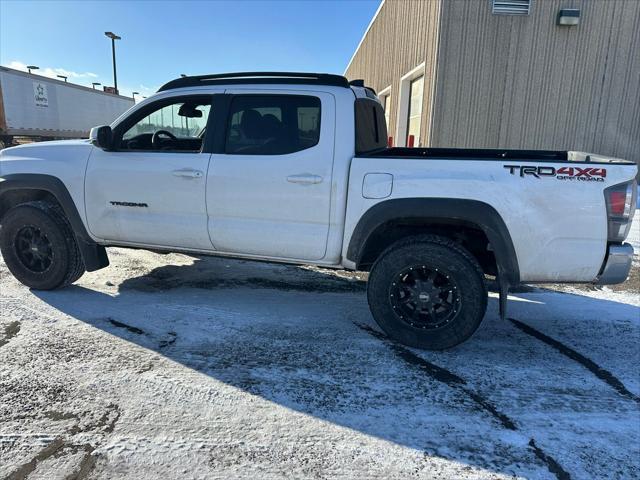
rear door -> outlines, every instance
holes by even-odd
[[[207,202],[209,234],[216,251],[287,259],[320,260],[325,256],[329,226],[335,127],[335,101],[333,96],[325,92],[256,90],[227,91],[229,110],[227,117],[223,153],[212,154],[207,184]]]

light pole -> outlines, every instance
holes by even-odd
[[[95,90],[95,87],[101,85],[101,83],[99,82],[92,82],[93,89]]]
[[[36,70],[40,68],[39,67],[34,65],[29,65],[28,67],[27,65],[28,73],[32,74],[32,70]]]
[[[117,79],[116,67],[115,44],[115,40],[119,40],[122,38],[112,32],[105,32],[106,36],[111,39],[112,45],[112,55],[113,67],[114,85],[115,93],[118,94]]]
[[[135,103],[135,95],[139,95],[139,92],[132,92],[132,97]]]
[[[66,84],[67,82],[68,77],[63,75],[57,75],[57,77],[63,79]]]

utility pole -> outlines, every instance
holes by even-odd
[[[115,94],[119,94],[118,90],[117,81],[116,61],[115,48],[115,40],[119,40],[122,38],[112,32],[105,32],[105,36],[111,39],[112,45],[112,54],[113,70],[114,84]]]

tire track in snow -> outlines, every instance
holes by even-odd
[[[53,455],[62,448],[65,444],[62,438],[57,438],[51,442],[51,443],[38,453],[28,462],[23,464],[7,476],[7,480],[24,480],[36,469],[37,465]]]
[[[63,457],[69,453],[74,454],[83,451],[84,453],[75,472],[64,477],[64,480],[84,480],[91,472],[95,465],[96,459],[93,455],[95,448],[89,443],[78,445],[68,443],[58,436],[51,443],[38,453],[28,462],[24,463],[6,477],[6,480],[27,480],[40,464],[51,457],[58,458]]]
[[[385,342],[394,352],[398,356],[408,364],[425,372],[432,378],[450,387],[461,391],[472,400],[478,407],[491,415],[503,428],[514,431],[518,430],[515,422],[506,415],[498,411],[496,407],[483,397],[476,392],[466,387],[466,381],[460,377],[449,371],[428,361],[417,355],[407,348],[394,342],[384,334],[366,325],[356,323],[356,326],[371,335]]]
[[[570,480],[569,474],[565,471],[562,468],[553,458],[549,456],[536,445],[534,439],[531,439],[528,444],[533,450],[535,455],[542,461],[546,464],[549,471],[555,475],[558,480]]]
[[[121,415],[120,407],[115,404],[109,404],[101,417],[94,423],[81,428],[76,425],[69,429],[64,436],[60,436],[55,438],[29,461],[21,465],[6,477],[6,480],[25,480],[35,471],[39,464],[53,456],[57,458],[64,457],[67,453],[75,454],[81,451],[84,452],[75,471],[66,476],[64,480],[84,480],[94,469],[96,462],[96,458],[93,454],[96,448],[90,443],[79,444],[72,441],[74,435],[85,433],[97,432],[103,435],[113,433],[115,426]],[[52,416],[59,419],[72,418],[79,420],[79,416],[72,414],[58,414]],[[68,435],[72,436],[68,441],[63,438]]]
[[[118,328],[124,329],[131,333],[138,335],[143,335],[152,336],[140,328],[118,321],[111,317],[107,317],[107,321],[112,325]],[[168,347],[172,345],[176,342],[177,338],[177,333],[172,331],[167,333],[167,339],[160,340],[158,344],[160,349]]]
[[[145,333],[142,329],[120,322],[114,319],[109,317],[107,320],[114,326],[120,328],[122,328],[132,333],[139,335],[144,335]]]
[[[462,378],[444,368],[427,361],[407,348],[393,341],[383,333],[376,330],[367,325],[353,322],[356,326],[370,335],[382,341],[392,349],[394,353],[411,366],[425,372],[433,379],[461,392],[471,399],[480,409],[490,414],[503,428],[513,431],[519,431],[515,421],[500,411],[486,398],[466,386],[467,382]],[[570,476],[553,457],[547,454],[537,446],[532,437],[528,444],[536,457],[544,463],[549,471],[559,480],[571,480]]]
[[[95,449],[91,444],[85,444],[77,450],[81,449],[85,452],[79,464],[77,471],[65,477],[65,480],[82,480],[88,477],[94,468],[96,463],[96,459],[93,453]]]
[[[615,390],[621,395],[640,404],[640,397],[628,390],[621,381],[610,372],[570,347],[524,323],[510,317],[509,320],[516,328],[550,346],[565,356],[577,362]]]
[[[159,348],[162,349],[168,347],[172,345],[176,342],[177,338],[177,333],[172,331],[171,331],[167,334],[169,338],[166,340],[161,340],[159,344]]]
[[[4,330],[4,338],[0,338],[0,347],[5,345],[14,337],[19,333],[21,326],[20,321],[14,321],[7,326]]]

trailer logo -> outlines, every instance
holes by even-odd
[[[592,181],[603,182],[606,177],[606,168],[595,168],[589,167],[585,168],[577,167],[562,167],[558,169],[550,166],[531,166],[509,165],[503,167],[509,169],[511,175],[518,173],[520,177],[531,176],[536,178],[547,177],[554,177],[559,180],[578,181]]]
[[[48,99],[47,86],[39,82],[33,82],[34,98],[36,106],[48,107]]]

